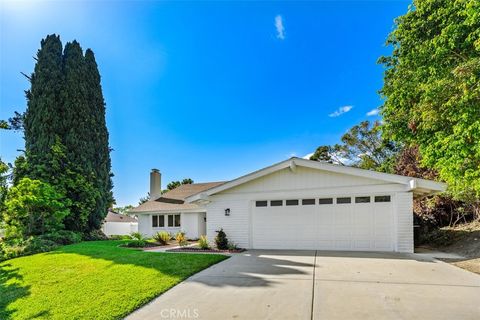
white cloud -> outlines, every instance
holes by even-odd
[[[369,116],[373,116],[378,115],[380,110],[377,108],[376,108],[366,113],[368,114],[365,115]]]
[[[308,154],[304,156],[303,155],[303,159],[308,159],[309,160],[312,155],[313,157],[314,153],[313,152]]]
[[[283,18],[281,15],[277,15],[275,18],[275,26],[277,34],[276,37],[279,39],[284,40],[285,38],[285,29],[283,23]]]
[[[348,105],[346,106],[340,107],[339,109],[334,112],[330,114],[329,113],[329,117],[337,117],[341,115],[350,111],[353,107],[354,106]]]

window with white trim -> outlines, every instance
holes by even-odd
[[[168,227],[180,227],[181,225],[181,215],[179,214],[171,214],[169,215],[168,216]]]
[[[165,222],[164,215],[152,215],[152,227],[156,228],[159,227],[163,227],[165,226]]]

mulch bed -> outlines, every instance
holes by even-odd
[[[246,251],[245,249],[226,250],[210,249],[204,249],[193,247],[187,247],[183,248],[178,248],[167,250],[165,251],[170,252],[185,252],[204,253],[240,253]]]

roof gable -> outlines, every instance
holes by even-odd
[[[202,198],[225,191],[265,176],[287,168],[293,172],[296,172],[298,166],[314,169],[322,170],[328,172],[374,180],[385,183],[392,183],[404,185],[406,189],[422,194],[444,191],[446,188],[446,184],[428,180],[392,174],[382,173],[374,171],[316,161],[294,157],[268,167],[261,169],[238,178],[195,194],[189,196],[185,198],[186,202],[193,202],[203,200]]]

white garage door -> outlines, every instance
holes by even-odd
[[[393,208],[390,195],[380,196],[342,197],[319,198],[313,199],[267,200],[255,201],[253,205],[252,226],[253,248],[260,249],[304,249],[327,250],[393,251]]]

